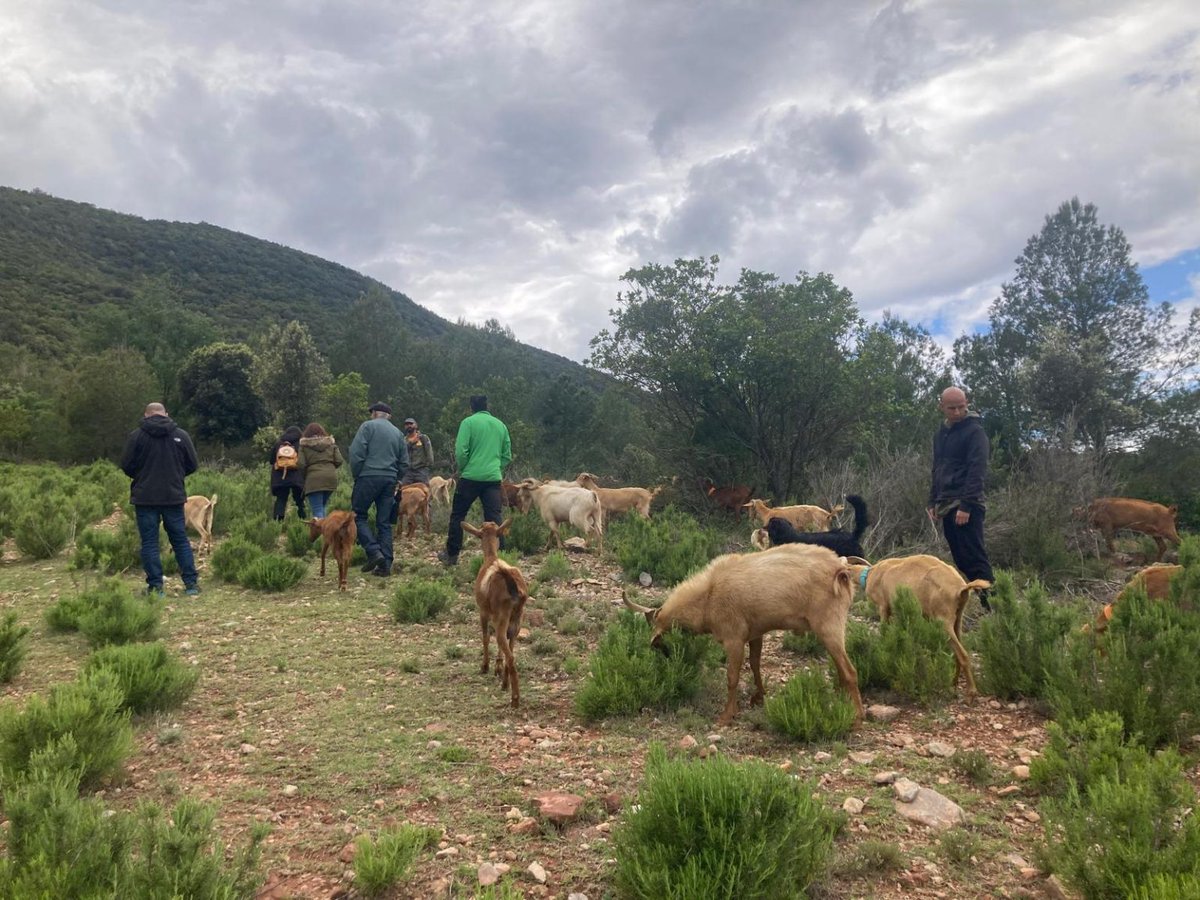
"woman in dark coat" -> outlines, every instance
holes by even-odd
[[[288,426],[271,452],[271,493],[275,497],[274,510],[274,520],[283,521],[289,493],[293,497],[300,519],[306,518],[303,500],[303,477],[299,468],[299,447],[301,432],[298,426]],[[289,447],[290,451],[279,452],[285,445]]]
[[[329,497],[337,487],[338,477],[337,469],[345,462],[333,437],[318,423],[310,423],[305,429],[299,443],[299,466],[303,479],[303,492],[311,507],[314,518],[324,518]]]

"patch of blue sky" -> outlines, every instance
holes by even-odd
[[[1186,251],[1153,266],[1140,268],[1141,275],[1147,287],[1150,299],[1155,304],[1163,302],[1176,303],[1191,299],[1195,293],[1195,285],[1200,279],[1200,246]]]

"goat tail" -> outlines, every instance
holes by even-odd
[[[992,587],[992,582],[982,579],[977,579],[969,582],[964,586],[964,590],[968,592],[982,590],[986,590]]]
[[[846,500],[855,509],[855,524],[853,533],[853,537],[856,542],[860,540],[862,535],[868,526],[868,516],[866,504],[863,498],[858,495],[847,495]]]
[[[352,541],[352,532],[356,536],[357,529],[355,519],[348,515],[343,522],[338,528],[337,533],[343,537],[348,543]]]
[[[218,501],[219,497],[218,493],[214,493],[209,500],[209,506],[215,506]]]
[[[503,579],[513,606],[509,619],[506,635],[510,644],[515,641],[519,633],[522,613],[527,596],[523,580],[517,570],[502,566],[497,568],[499,576]]]

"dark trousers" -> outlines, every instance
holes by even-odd
[[[968,580],[981,579],[994,582],[994,574],[986,553],[984,538],[984,525],[985,511],[981,508],[976,508],[970,511],[970,517],[967,523],[960,526],[955,523],[956,509],[949,512],[942,518],[943,532],[949,546],[955,565]]]
[[[480,499],[482,504],[484,520],[498,524],[502,523],[502,494],[500,482],[483,482],[460,478],[453,496],[446,547],[446,554],[451,558],[457,558],[461,550],[463,541],[462,523],[475,500]],[[504,542],[502,538],[499,545],[503,550]]]
[[[272,488],[272,493],[275,497],[273,517],[281,522],[284,518],[289,493],[294,500],[299,518],[303,519],[305,515],[302,485],[286,485]]]
[[[393,561],[392,534],[392,513],[395,502],[394,495],[395,479],[388,476],[362,476],[355,480],[352,491],[351,504],[355,517],[359,543],[365,551],[369,560],[382,557],[390,571]],[[375,507],[377,535],[372,532],[368,520],[368,514],[372,503]]]
[[[163,573],[159,545],[159,521],[166,531],[180,568],[180,573],[186,587],[194,587],[199,583],[192,549],[186,534],[184,508],[181,504],[175,506],[139,505],[135,507],[137,525],[141,542],[141,559],[149,588],[161,589],[163,585]]]

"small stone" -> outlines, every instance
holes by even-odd
[[[1021,877],[1027,880],[1032,880],[1038,877],[1039,871],[1034,867],[1028,866],[1020,869],[1020,873]]]
[[[442,742],[438,740],[431,740],[427,742],[427,749],[435,750],[441,748]]]
[[[992,699],[987,702],[990,709],[1002,709],[1003,705],[1001,702],[994,699]]]
[[[345,844],[340,852],[338,857],[341,862],[345,863],[349,863],[353,861],[358,846],[353,842]]]
[[[458,857],[460,853],[459,848],[452,846],[440,850],[435,853],[435,858],[439,859],[454,858]]]
[[[577,551],[587,551],[587,541],[582,537],[575,536],[567,539],[563,543],[564,549],[567,549]]]
[[[539,795],[536,799],[541,815],[553,823],[560,825],[566,824],[576,818],[584,802],[584,798],[574,794],[550,791]]]
[[[1037,752],[1023,747],[1014,748],[1014,751],[1021,764],[1029,764],[1032,760],[1034,758],[1039,755]]]
[[[295,796],[298,792],[298,787],[292,784],[288,784],[283,787],[282,792],[284,796]]]
[[[254,754],[257,750],[255,746],[249,743],[242,743],[239,748],[240,753],[244,755]]]
[[[851,815],[856,815],[861,814],[865,806],[862,800],[853,797],[849,797],[844,802],[842,806],[844,811]]]
[[[858,751],[849,753],[849,759],[853,762],[860,765],[870,765],[875,759],[877,754],[870,751]]]
[[[496,863],[495,866],[496,870],[501,877],[506,874],[511,870],[511,866],[505,863]]]
[[[718,747],[714,744],[709,744],[700,754],[702,757],[706,757],[714,755],[718,752]]]
[[[722,742],[722,735],[718,733],[711,733],[706,736],[706,741],[710,744],[714,744]]]
[[[528,628],[522,627],[518,632],[517,639],[521,641],[527,641],[530,636],[530,632]]]
[[[815,762],[822,762],[830,760],[832,757],[830,753],[823,751],[818,751],[812,755]]]
[[[889,785],[894,783],[897,778],[897,773],[893,771],[882,771],[876,773],[873,777],[873,783],[877,785]]]
[[[1035,824],[1041,821],[1041,816],[1036,810],[1029,809],[1022,813],[1023,817],[1028,821]]]
[[[678,743],[680,749],[688,750],[694,748],[698,745],[698,741],[690,734],[683,737]]]
[[[623,802],[620,794],[615,792],[604,795],[603,802],[606,810],[611,816],[620,811]]]
[[[932,789],[919,787],[917,794],[911,802],[896,802],[895,809],[904,817],[936,829],[942,830],[963,824],[966,819],[965,814],[960,806]]]
[[[1021,791],[1021,787],[1018,785],[1008,785],[1001,788],[996,791],[997,796],[1003,797],[1012,795]]]
[[[911,803],[917,796],[921,790],[920,785],[906,778],[897,778],[892,786],[896,797],[901,803]]]
[[[946,758],[953,756],[956,751],[955,747],[946,743],[937,741],[932,741],[925,747],[931,755]]]
[[[588,895],[578,892],[573,892],[568,895],[567,900],[589,900]]]
[[[539,863],[535,861],[528,866],[526,871],[540,884],[545,884],[547,877],[547,873],[543,866]]]
[[[540,830],[540,826],[537,820],[531,817],[525,817],[520,820],[509,827],[509,831],[515,834],[527,835],[535,833]]]
[[[519,821],[523,816],[522,812],[516,807],[510,807],[505,816],[507,820]]]
[[[1043,884],[1047,896],[1054,900],[1069,900],[1069,895],[1057,875],[1050,875]]]
[[[1019,854],[1013,852],[1006,854],[1002,860],[1015,868],[1020,869],[1028,867],[1029,865],[1028,861]]]
[[[481,886],[489,886],[495,884],[500,878],[500,873],[495,865],[489,862],[486,862],[479,866],[477,873],[478,881]]]
[[[786,760],[779,764],[778,768],[785,772],[789,772],[793,769],[794,765],[791,760]]]
[[[894,720],[901,714],[901,710],[898,708],[881,704],[873,704],[867,708],[866,713],[868,717],[876,721],[885,722],[889,722]]]
[[[644,571],[640,573],[638,580],[643,587],[648,588],[653,584],[653,579],[650,573]]]
[[[1011,773],[1014,777],[1020,780],[1028,780],[1030,777],[1030,768],[1026,765],[1017,765],[1012,768]]]

